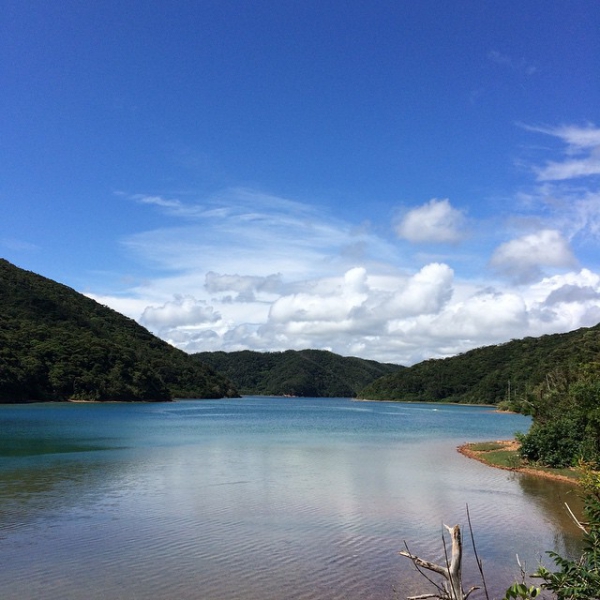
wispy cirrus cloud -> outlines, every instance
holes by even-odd
[[[543,166],[535,167],[535,171],[538,181],[564,181],[600,175],[600,129],[592,124],[583,126],[566,125],[555,127],[540,127],[524,126],[527,130],[548,135],[560,140],[565,144],[564,153],[560,160],[549,160]]]
[[[251,349],[261,351],[312,348],[326,348],[338,353],[408,364],[514,338],[570,330],[600,322],[600,276],[590,268],[580,242],[586,235],[594,249],[600,229],[600,196],[592,179],[539,181],[535,175],[550,165],[582,159],[596,151],[597,129],[565,127],[552,129],[527,128],[534,133],[551,134],[565,146],[550,160],[531,166],[533,183],[505,205],[506,219],[496,218],[492,224],[469,217],[447,199],[432,199],[405,209],[401,216],[388,224],[388,229],[355,223],[318,206],[245,188],[231,188],[207,197],[171,194],[132,194],[126,198],[157,217],[157,226],[122,238],[124,251],[157,273],[115,296],[92,296],[136,319],[169,342],[187,351]],[[442,243],[446,253],[436,255]]]
[[[165,208],[174,209],[178,210],[183,208],[183,205],[181,201],[173,199],[173,200],[166,199],[160,196],[151,196],[140,194],[135,194],[130,197],[142,204],[154,205]]]
[[[8,249],[22,251],[36,251],[41,250],[39,246],[28,241],[18,239],[10,238],[0,238],[0,246]]]
[[[516,59],[509,55],[498,51],[499,50],[491,50],[488,54],[488,59],[494,63],[510,70],[527,75],[532,75],[537,72],[537,67],[533,62],[528,61],[524,58]]]

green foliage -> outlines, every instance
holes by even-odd
[[[518,436],[521,446],[521,456],[529,461],[556,468],[574,466],[580,460],[600,466],[600,368],[597,362],[570,369],[567,373],[555,370],[532,392],[529,403],[534,422],[528,434]]]
[[[237,395],[236,389],[224,377],[215,373],[212,369],[157,338],[135,322],[63,285],[16,267],[0,258],[0,402],[54,401],[71,399],[86,400],[168,400],[174,397],[219,397]]]
[[[536,598],[539,594],[541,590],[535,586],[531,586],[527,587],[524,583],[516,583],[508,588],[504,597],[504,600],[520,600],[518,599],[527,600]]]
[[[353,357],[343,357],[327,351],[315,350],[305,350],[299,351],[289,350],[284,352],[274,352],[262,353],[250,351],[230,352],[206,352],[193,355],[199,360],[211,366],[231,379],[240,391],[245,394],[274,395],[284,395],[308,397],[354,397],[364,386],[383,375],[403,368],[397,365],[385,364]]]
[[[537,387],[545,382],[548,374],[557,370],[566,373],[582,364],[592,363],[600,358],[600,325],[563,334],[558,334],[512,341],[498,345],[479,348],[450,358],[428,360],[394,372],[375,381],[360,392],[359,397],[378,400],[431,401],[496,404],[526,414],[530,412],[531,395]]]
[[[580,446],[580,438],[577,425],[572,419],[564,419],[559,421],[542,425],[534,423],[528,433],[516,437],[521,443],[520,455],[527,461],[538,463],[554,468],[564,468],[573,465],[578,454]]]

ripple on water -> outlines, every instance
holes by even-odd
[[[505,578],[515,576],[514,553],[524,546],[529,557],[550,546],[564,524],[557,514],[553,488],[539,487],[464,458],[454,450],[475,430],[493,439],[508,437],[507,431],[525,428],[483,411],[449,407],[437,412],[426,406],[357,405],[345,400],[261,400],[177,403],[172,406],[94,406],[94,422],[86,423],[91,438],[115,439],[111,451],[40,457],[12,463],[10,469],[0,471],[0,584],[3,600],[105,600],[142,598],[149,600],[354,600],[399,598],[428,590],[408,560],[397,555],[406,539],[414,552],[441,562],[441,521],[465,523],[465,506],[468,502],[481,556]],[[466,559],[466,579],[476,577],[476,565]],[[58,412],[67,413],[90,408],[72,406]],[[68,437],[62,416],[56,427]],[[72,434],[81,439],[80,425]],[[570,540],[568,531],[557,536]],[[497,550],[505,545],[507,556]]]

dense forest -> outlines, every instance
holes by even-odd
[[[205,352],[192,355],[197,359],[211,366],[228,377],[243,394],[280,395],[311,397],[355,397],[360,390],[379,377],[400,370],[400,366],[352,357],[344,357],[324,350],[289,350],[284,352],[271,352],[263,353],[251,351],[226,352]]]
[[[600,325],[590,328],[585,328],[563,334],[546,335],[536,338],[530,337],[497,345],[478,348],[450,358],[428,360],[388,375],[374,382],[361,391],[361,398],[381,400],[426,401],[496,404],[522,396],[546,380],[548,374],[557,370],[569,370],[580,365],[600,360]]]
[[[213,398],[237,395],[237,390],[227,379],[199,361],[154,336],[137,323],[65,286],[30,272],[18,268],[7,261],[0,259],[0,402],[52,401],[73,399],[86,400],[169,400],[175,397],[198,397]]]

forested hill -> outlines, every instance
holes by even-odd
[[[234,352],[205,352],[192,355],[198,360],[208,364],[231,379],[242,394],[275,395],[286,395],[308,397],[355,397],[359,391],[374,380],[382,376],[400,370],[400,366],[352,357],[344,357],[324,350],[309,350],[261,353],[249,350]]]
[[[599,362],[600,356],[600,325],[590,328],[584,328],[564,334],[547,335],[537,338],[530,337],[494,346],[479,348],[451,358],[428,360],[398,371],[375,381],[360,392],[359,397],[367,399],[415,401],[440,401],[496,404],[505,400],[522,399],[554,373],[564,374],[578,370],[583,365]]]
[[[154,336],[134,321],[78,293],[73,289],[19,268],[0,258],[0,402],[54,401],[71,399],[94,400],[168,400],[174,397],[220,397],[237,395],[237,391],[228,380],[197,360]]]

